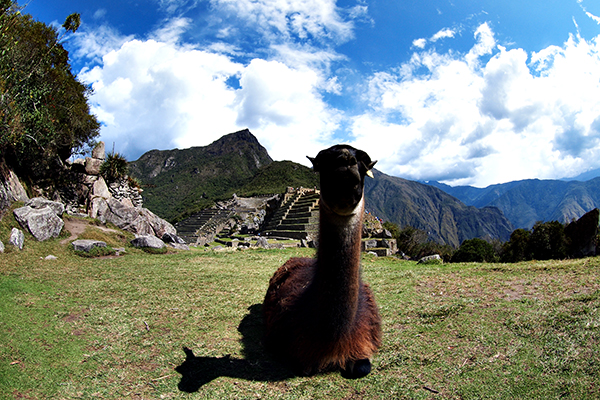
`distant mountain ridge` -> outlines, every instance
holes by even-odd
[[[130,174],[142,182],[145,207],[171,222],[179,220],[192,213],[213,205],[215,201],[229,198],[235,193],[242,196],[283,193],[287,186],[319,187],[318,175],[308,167],[289,161],[273,161],[266,150],[247,129],[224,136],[208,146],[179,150],[149,151],[130,164]],[[469,207],[440,189],[419,183],[389,176],[376,170],[374,179],[367,179],[365,190],[367,208],[376,216],[395,223],[402,228],[409,225],[426,231],[432,240],[457,247],[463,240],[475,237],[507,239],[512,231],[509,221],[497,209]]]
[[[569,222],[574,219],[578,219],[587,212],[595,208],[600,208],[600,176],[587,181],[543,180],[535,179],[516,181],[479,188],[468,186],[461,186],[453,187],[437,182],[429,182],[428,184],[438,188],[455,197],[465,203],[479,208],[486,207],[498,207],[510,221],[515,228],[522,228],[529,229],[538,221],[552,221]]]
[[[456,198],[437,188],[417,182],[390,176],[375,170],[375,179],[367,179],[365,183],[366,208],[379,217],[397,224],[401,227],[410,226],[421,229],[428,233],[430,239],[457,247],[465,240],[477,237],[480,238],[508,240],[513,229],[511,224],[498,208],[490,207],[478,208],[466,205]]]

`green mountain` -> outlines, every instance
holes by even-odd
[[[270,164],[257,170],[253,178],[243,187],[236,193],[239,195],[249,197],[257,195],[281,193],[285,192],[287,187],[304,187],[308,188],[319,187],[319,177],[311,168],[289,161],[275,161]]]
[[[484,188],[478,188],[467,186],[452,187],[436,182],[430,182],[429,184],[439,188],[469,205],[477,207],[498,207],[510,221],[515,228],[530,228],[538,221],[552,221],[569,222],[580,217],[595,208],[600,208],[600,178],[595,178],[584,182],[578,181],[548,180],[524,180],[495,185]]]
[[[366,209],[382,219],[396,223],[401,227],[412,226],[428,232],[430,239],[457,247],[465,240],[477,237],[482,238],[496,238],[504,241],[508,240],[513,230],[512,226],[499,209],[492,207],[478,208],[466,205],[460,201],[441,190],[432,186],[387,175],[375,170],[374,173],[375,179],[367,179],[365,185]]]
[[[260,168],[267,166],[273,162],[266,150],[247,129],[224,136],[206,147],[196,147],[180,150],[153,150],[146,153],[137,160],[130,163],[130,175],[138,179],[142,184],[145,207],[166,219],[174,222],[190,214],[212,205],[215,201],[228,198],[250,182]]]

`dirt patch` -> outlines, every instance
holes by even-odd
[[[93,227],[105,232],[118,233],[116,230],[100,226],[90,224],[90,222],[84,219],[74,218],[64,218],[64,229],[71,233],[70,237],[61,241],[61,245],[65,245],[77,239],[85,230],[89,226]]]

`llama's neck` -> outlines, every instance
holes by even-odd
[[[317,256],[317,269],[314,283],[317,285],[318,300],[323,320],[332,327],[332,335],[343,335],[351,325],[357,312],[360,281],[360,265],[362,222],[364,210],[364,198],[351,215],[341,216],[331,211],[322,201],[320,208],[320,219],[319,240]]]

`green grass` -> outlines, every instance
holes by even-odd
[[[0,256],[0,398],[44,398],[165,399],[180,398],[384,399],[393,398],[505,399],[522,398],[545,399],[591,399],[600,397],[600,259],[499,264],[453,264],[425,266],[389,258],[363,257],[363,275],[375,292],[383,321],[383,346],[373,360],[374,371],[364,379],[349,382],[335,373],[308,378],[295,377],[265,354],[260,344],[261,328],[260,307],[271,273],[291,256],[312,256],[315,250],[301,249],[216,252],[197,249],[188,252],[170,251],[166,254],[150,254],[127,246],[128,235],[103,236],[112,247],[127,247],[127,253],[122,257],[81,258],[61,242],[64,237],[41,243],[27,235],[24,251],[9,250]],[[14,222],[5,216],[0,225],[0,234],[7,233]],[[55,260],[43,260],[49,253],[59,257]]]

